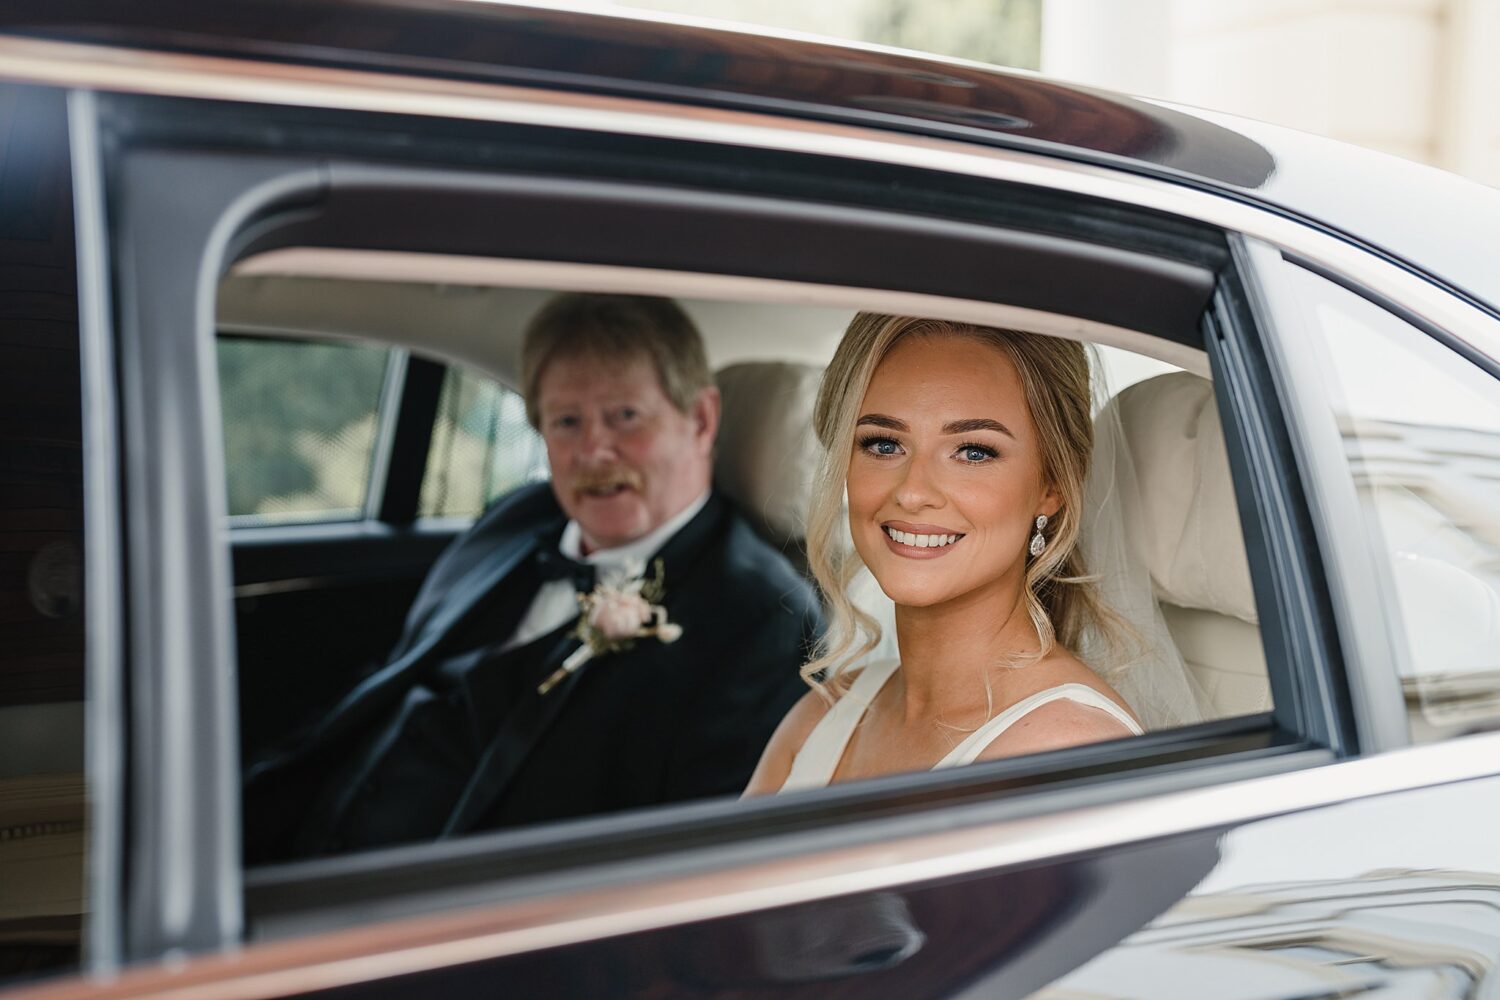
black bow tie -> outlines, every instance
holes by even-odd
[[[569,581],[577,591],[588,593],[593,590],[596,582],[596,567],[592,564],[575,561],[554,550],[543,548],[538,551],[536,559],[537,568],[544,581],[559,580]]]

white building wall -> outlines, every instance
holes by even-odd
[[[1500,0],[1449,0],[1447,48],[1442,61],[1444,93],[1437,130],[1437,164],[1500,188]]]
[[[1325,135],[1443,167],[1495,185],[1500,185],[1500,6],[1500,0],[1044,0],[1042,71],[1063,77],[1134,93],[1221,110]]]

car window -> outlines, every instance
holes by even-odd
[[[1371,302],[1304,269],[1288,265],[1288,272],[1312,322],[1330,409],[1342,437],[1370,545],[1388,571],[1399,618],[1388,626],[1399,649],[1412,738],[1424,742],[1500,719],[1500,411],[1494,379],[1465,358]]]
[[[249,336],[220,336],[217,348],[222,410],[229,513],[241,523],[286,523],[358,519],[365,512],[392,349],[344,342],[290,340]]]
[[[548,478],[544,445],[538,433],[528,424],[521,394],[465,368],[450,367],[445,375],[427,459],[418,512],[423,517],[476,517],[496,498],[524,484]]]
[[[84,771],[85,626],[84,613],[84,463],[79,341],[68,155],[62,94],[0,85],[0,312],[6,317],[0,337],[0,633],[0,984],[77,966],[87,913],[85,850],[89,801]]]
[[[1133,707],[1148,732],[1270,711],[1273,706],[1213,384],[1206,376],[1118,347],[1090,347],[1096,461],[1083,496],[1082,550],[1107,602],[1123,619],[1124,629],[1085,636],[1078,651]],[[485,718],[527,691],[496,686],[510,669],[538,672],[525,651],[547,633],[580,617],[575,596],[563,591],[564,615],[548,619],[534,582],[506,581],[431,653],[422,652],[421,623],[444,615],[445,602],[463,600],[467,567],[504,564],[518,537],[539,532],[556,548],[565,519],[539,481],[549,477],[548,456],[519,393],[449,358],[448,366],[437,401],[421,490],[420,517],[476,516],[489,507],[500,515],[460,538],[429,572],[402,639],[384,656],[347,675],[349,686],[427,656],[425,674],[391,694],[418,700],[392,703],[375,725],[400,753],[349,751],[327,762],[352,790],[311,853],[337,853],[431,838],[456,814],[490,741],[510,723]],[[793,586],[816,601],[805,553],[811,489],[808,473],[821,451],[809,419],[824,367],[852,317],[784,304],[681,301],[698,322],[723,404],[712,461],[713,479],[736,514],[770,548],[751,548],[741,581],[772,572],[780,605]],[[638,737],[603,759],[557,754],[544,739],[521,769],[503,776],[505,790],[487,816],[466,817],[465,833],[740,792],[782,713],[807,689],[797,676],[808,650],[794,641],[736,681],[755,641],[741,638],[733,655],[715,645],[731,630],[708,605],[697,620],[670,562],[657,592],[674,625],[680,608],[689,634],[662,650],[702,648],[725,661],[723,686],[768,684],[758,698],[779,707],[744,714],[745,729],[715,724],[712,736],[693,737],[716,762],[710,770],[673,756],[676,742]],[[648,719],[661,731],[676,731],[695,709],[669,686],[622,709],[621,669],[643,670],[657,639],[598,654],[548,734],[628,730]],[[250,755],[254,774],[245,814],[294,818],[312,813],[277,807],[279,774],[298,762],[275,749]],[[561,295],[547,290],[516,289],[517,319],[492,333],[495,368],[517,353],[527,314]],[[867,571],[849,589],[853,603],[881,623],[880,650],[895,651],[893,606]],[[251,858],[258,861],[304,856],[297,831],[276,825],[246,835]],[[747,351],[744,330],[787,331],[786,357],[774,358],[768,340]],[[256,703],[263,664],[241,662],[242,704]],[[325,376],[348,380],[348,347],[338,345],[322,362]],[[276,692],[278,710],[316,720],[312,700],[293,713],[300,687]],[[439,778],[412,782],[417,760],[442,757]],[[244,339],[246,347],[303,351],[309,344]],[[255,619],[241,614],[240,643],[245,654]],[[489,289],[490,302],[506,309],[505,289]],[[325,308],[342,294],[330,283],[321,298]],[[314,601],[313,593],[294,590],[280,600]],[[423,823],[394,823],[396,814],[427,816]],[[668,702],[679,706],[668,720],[654,715]],[[393,812],[405,786],[417,797]],[[605,406],[601,420],[629,420]],[[351,280],[346,294],[358,299],[363,286]],[[234,421],[225,392],[225,424]]]

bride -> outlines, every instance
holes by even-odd
[[[814,420],[825,454],[814,491],[808,536],[810,566],[832,606],[830,628],[818,654],[802,671],[813,689],[786,715],[764,752],[745,794],[754,795],[1047,750],[1141,734],[1141,723],[1122,697],[1074,653],[1086,635],[1120,637],[1130,630],[1100,601],[1076,547],[1093,440],[1088,357],[1079,343],[1020,332],[919,318],[859,314],[850,324],[821,383]],[[879,625],[850,601],[846,588],[864,565],[894,603],[898,660],[867,660],[879,640]],[[840,543],[840,516],[845,493],[854,554]]]

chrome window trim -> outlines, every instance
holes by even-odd
[[[225,522],[232,534],[240,532],[254,532],[287,525],[304,525],[315,526],[357,524],[366,519],[365,511],[361,509],[347,513],[337,512],[331,516],[311,512],[305,516],[301,514],[289,517],[285,521],[256,514],[226,514]]]
[[[84,882],[84,967],[99,974],[114,970],[122,960],[125,765],[126,745],[124,685],[123,532],[119,517],[120,454],[116,365],[109,287],[110,268],[103,199],[103,182],[94,94],[87,91],[70,91],[67,106],[75,219],[83,418],[85,642],[85,756],[88,846]]]
[[[1401,306],[1488,357],[1500,361],[1500,323],[1420,275],[1267,206],[1150,177],[1023,152],[855,126],[645,100],[359,71],[0,36],[0,80],[155,95],[428,116],[597,131],[750,147],[891,164],[1030,185],[1149,208],[1243,233],[1303,256],[1360,285],[1376,287]]]

